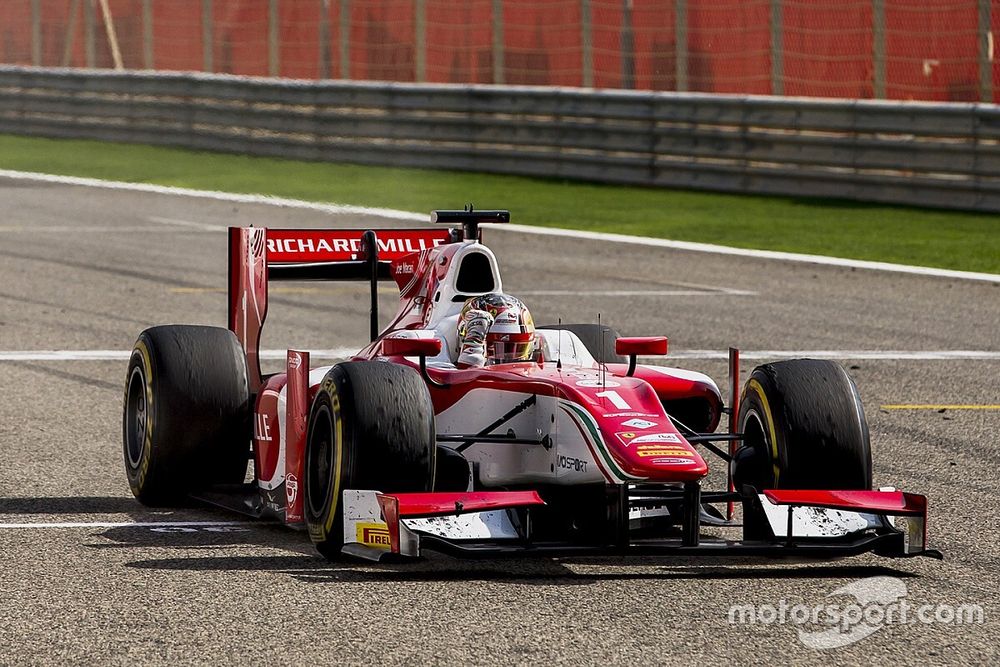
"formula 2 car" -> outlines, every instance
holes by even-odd
[[[162,507],[191,497],[307,530],[318,551],[331,558],[346,554],[377,560],[388,553],[414,557],[429,548],[461,556],[608,554],[725,555],[827,560],[868,552],[886,556],[941,555],[926,548],[926,498],[888,488],[873,490],[869,431],[855,385],[840,365],[822,360],[794,360],[757,366],[740,392],[739,353],[731,349],[728,406],[713,379],[697,372],[637,363],[637,358],[667,354],[666,337],[623,337],[600,323],[539,326],[531,359],[470,368],[455,365],[454,322],[467,299],[504,291],[496,257],[482,242],[480,224],[508,222],[507,211],[472,211],[435,211],[430,229],[370,230],[229,228],[229,327],[159,326],[142,331],[130,357],[124,396],[123,451],[129,486],[141,503]],[[311,368],[309,353],[288,349],[285,372],[262,375],[258,342],[267,311],[268,284],[276,280],[360,280],[371,285],[371,343],[346,362]],[[377,284],[394,279],[399,289],[398,312],[387,327],[379,329]],[[727,464],[726,488],[705,489],[707,453]],[[725,415],[729,431],[716,432]]]

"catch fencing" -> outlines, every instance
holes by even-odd
[[[0,67],[0,132],[53,137],[90,138],[312,160],[488,172],[637,185],[747,193],[834,197],[924,206],[1000,211],[1000,106],[974,103],[923,103],[625,91],[595,91],[570,88],[284,80],[217,75]]]
[[[169,70],[307,79],[384,80],[417,83],[470,83],[565,86],[673,91],[938,101],[1000,101],[1000,71],[994,53],[994,37],[1000,25],[1000,0],[0,0],[0,64],[37,66]]]

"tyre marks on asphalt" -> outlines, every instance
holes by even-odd
[[[1000,411],[1000,404],[893,404],[891,405],[881,405],[879,409],[896,411],[903,410],[934,411],[943,413],[950,410],[971,411]]]
[[[154,283],[160,285],[167,284],[180,287],[201,287],[201,284],[179,278],[154,274],[136,270],[117,267],[104,266],[97,264],[76,261],[61,257],[57,259],[50,257],[40,256],[6,250],[0,250],[0,256],[12,259],[45,264],[63,268],[70,268],[111,275],[117,278],[130,278]]]
[[[107,390],[112,391],[117,394],[121,394],[122,390],[122,386],[118,383],[113,383],[77,373],[70,372],[37,363],[33,363],[34,360],[26,360],[24,361],[0,359],[14,366],[26,369],[26,370],[73,382],[98,389]]]
[[[269,525],[261,522],[237,521],[125,521],[118,522],[108,521],[81,521],[77,522],[0,522],[0,530],[11,530],[76,529],[109,528],[146,528],[155,531],[169,532],[173,531],[178,532],[193,531],[202,529],[211,532],[231,532],[249,530],[252,526]]]

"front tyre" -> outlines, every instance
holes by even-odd
[[[250,403],[246,363],[242,348],[233,333],[226,329],[201,326],[170,325],[150,328],[140,334],[130,357],[126,378],[123,411],[123,453],[126,475],[132,492],[139,501],[150,506],[168,505],[182,501],[185,495],[214,484],[242,482],[247,466],[250,442]]]
[[[304,515],[310,536],[319,551],[328,558],[337,558],[344,543],[342,494],[345,489],[376,490],[388,493],[432,491],[434,484],[436,441],[434,410],[426,384],[416,371],[407,367],[383,362],[359,361],[338,364],[327,373],[315,397],[310,410],[306,449],[304,492]]]
[[[840,365],[826,360],[797,359],[762,365],[753,371],[744,388],[738,417],[739,431],[744,434],[744,440],[734,463],[734,475],[737,485],[750,484],[759,489],[822,489],[833,490],[872,489],[872,463],[869,430],[855,384]]]

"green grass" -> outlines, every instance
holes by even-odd
[[[516,223],[640,235],[749,248],[796,252],[993,273],[1000,273],[1000,220],[996,215],[890,206],[829,199],[749,196],[605,185],[473,173],[331,164],[199,152],[158,147],[71,140],[56,140],[0,135],[0,168],[244,193],[257,193],[308,200],[426,212],[436,208],[459,208],[471,200],[480,208],[509,208]]]

